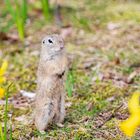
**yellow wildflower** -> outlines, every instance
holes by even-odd
[[[0,87],[0,99],[4,97],[5,90],[4,89]]]
[[[4,83],[6,80],[6,78],[2,76],[0,76],[0,83]]]
[[[8,62],[6,61],[5,60],[2,64],[1,68],[0,69],[0,83],[6,82],[5,81],[5,77],[2,75],[4,75],[6,70],[8,66]]]
[[[139,101],[140,97],[140,92],[136,92],[131,96],[133,97],[129,100],[128,107],[130,113],[130,117],[126,120],[120,123],[120,128],[124,133],[125,134],[128,136],[131,136],[129,137],[133,136],[138,126],[140,126],[140,105]]]
[[[6,70],[8,66],[8,62],[6,61],[5,60],[2,64],[1,68],[0,69],[0,76],[3,76],[4,75]]]

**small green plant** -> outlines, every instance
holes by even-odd
[[[8,99],[9,89],[10,85],[7,89],[6,93],[5,94],[5,105],[4,118],[4,131],[3,131],[1,123],[0,124],[0,139],[3,140],[7,140],[7,128],[8,114]],[[12,140],[12,128],[10,125],[10,138],[9,136],[10,140]]]
[[[50,10],[49,1],[47,0],[41,0],[42,7],[43,13],[45,17],[47,20],[50,19]]]
[[[0,122],[0,140],[7,140],[7,128],[8,114],[8,102],[9,88],[10,88],[12,84],[11,84],[6,88],[3,87],[6,80],[5,76],[5,72],[6,72],[8,66],[8,62],[6,61],[4,61],[1,66],[0,69],[0,98],[6,97],[5,98],[5,103],[4,118],[4,130],[2,129],[2,125]],[[10,140],[12,140],[12,132],[10,128]]]
[[[66,90],[67,92],[69,97],[71,97],[72,96],[73,88],[75,81],[74,74],[73,70],[72,70],[68,72],[66,82],[66,86],[65,84]]]
[[[22,4],[21,2],[20,4],[18,0],[14,0],[15,4],[15,6],[9,1],[11,0],[5,0],[5,1],[7,8],[8,12],[11,14],[12,18],[12,19],[16,25],[18,32],[20,40],[23,41],[25,36],[25,24],[27,17],[27,0],[22,0]]]

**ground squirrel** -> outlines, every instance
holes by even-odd
[[[37,128],[39,131],[43,131],[47,129],[48,124],[52,122],[58,123],[62,123],[64,119],[65,113],[65,95],[64,84],[67,68],[67,59],[64,46],[64,43],[62,39],[59,35],[55,34],[53,35],[49,35],[45,37],[42,41],[42,46],[41,51],[39,64],[37,74],[37,91],[35,101],[35,124]]]

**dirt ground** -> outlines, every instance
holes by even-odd
[[[6,34],[10,38],[0,40],[0,53],[1,59],[7,59],[9,63],[6,78],[7,76],[7,84],[11,82],[14,83],[10,90],[9,104],[8,109],[9,122],[12,122],[12,135],[14,140],[34,140],[38,139],[51,140],[131,140],[140,140],[140,129],[137,130],[136,135],[131,138],[127,138],[119,129],[118,125],[120,121],[124,120],[130,116],[127,107],[127,103],[133,92],[140,89],[140,9],[140,5],[139,1],[127,1],[87,0],[71,0],[71,3],[67,0],[62,2],[62,8],[61,10],[63,27],[60,27],[53,21],[46,23],[43,17],[38,10],[34,10],[29,15],[29,22],[26,26],[26,36],[24,45],[19,41],[16,40],[17,33],[14,27],[9,30]],[[65,38],[65,44],[70,62],[70,68],[69,73],[72,78],[71,83],[72,95],[66,97],[66,117],[64,122],[64,126],[60,128],[54,124],[50,125],[47,132],[43,135],[37,131],[35,127],[32,123],[32,118],[34,99],[23,95],[22,93],[35,92],[36,86],[36,74],[42,37],[49,33],[58,33]],[[4,111],[3,98],[0,102],[0,120],[3,121]]]

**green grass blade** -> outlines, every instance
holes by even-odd
[[[67,92],[69,97],[72,97],[72,87],[68,81],[66,82],[66,86]]]
[[[8,92],[5,93],[6,102],[5,106],[4,119],[4,139],[6,140],[7,138],[7,119],[8,105]]]
[[[50,10],[49,1],[47,0],[41,0],[43,12],[45,17],[47,20],[50,19]]]
[[[20,40],[24,41],[22,40],[24,40],[24,35],[25,37],[24,32],[24,26],[23,19],[19,18],[18,20],[17,18],[17,27]]]
[[[1,123],[0,124],[0,140],[4,140],[4,136]]]
[[[16,19],[16,14],[13,8],[12,7],[12,3],[11,5],[10,0],[5,0],[5,3],[7,7],[7,9],[10,13],[11,14],[13,19],[16,20],[15,17]]]
[[[6,98],[5,105],[4,118],[4,140],[7,140],[7,127],[8,113],[8,102],[9,88],[10,88],[12,84],[10,84],[7,88],[6,92],[5,93],[5,100]]]
[[[21,7],[22,13],[22,17],[25,24],[27,17],[27,10],[28,12],[27,6],[28,8],[27,4],[27,0],[23,0],[22,9]]]
[[[12,123],[10,126],[10,140],[12,140]]]
[[[24,19],[22,13],[23,15],[22,9],[20,9],[20,6],[18,2],[16,1],[18,0],[15,0],[16,6],[16,10],[15,8],[16,12],[16,22],[15,20],[17,28],[19,37],[22,42],[24,39],[25,34],[24,33]]]
[[[14,21],[16,25],[18,32],[20,40],[23,41],[25,36],[24,25],[27,18],[27,0],[21,0],[24,2],[20,5],[18,0],[14,0],[15,8],[12,8],[12,3],[11,5],[10,0],[5,0],[5,2],[7,6],[7,8],[10,14],[11,14]]]
[[[66,85],[66,90],[68,94],[69,97],[73,96],[72,95],[74,82],[74,78],[73,71],[69,71],[67,75],[66,83],[65,87]]]

